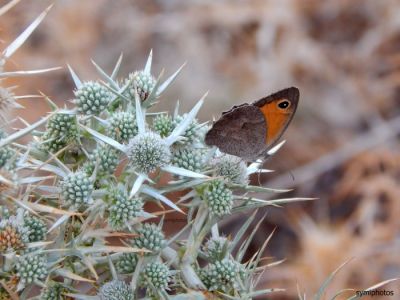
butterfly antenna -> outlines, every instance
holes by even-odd
[[[294,175],[290,170],[289,173],[293,181],[295,181],[295,176]]]

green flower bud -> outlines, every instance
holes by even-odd
[[[136,119],[134,112],[128,112],[117,112],[112,115],[109,120],[109,125],[107,128],[107,132],[108,136],[121,143],[125,143],[127,142],[138,134],[138,129]]]
[[[79,113],[86,115],[96,115],[100,113],[105,110],[112,97],[111,92],[104,86],[97,82],[89,81],[83,83],[81,87],[74,91],[75,97],[74,103],[75,103],[78,109]]]
[[[20,257],[16,265],[17,275],[20,279],[20,281],[23,285],[30,284],[36,281],[41,281],[45,279],[47,275],[48,270],[47,269],[47,263],[44,255],[33,255],[29,254],[24,256]]]
[[[208,205],[210,212],[215,215],[219,217],[230,213],[231,209],[233,205],[233,198],[232,191],[226,187],[222,180],[212,180],[207,186],[204,192],[203,196]]]
[[[163,138],[168,136],[172,133],[174,126],[172,119],[169,115],[165,114],[159,114],[161,115],[157,115],[153,121],[153,127],[154,131],[158,133]]]
[[[138,259],[136,254],[134,253],[123,253],[118,259],[116,262],[116,267],[119,272],[123,274],[127,274],[132,273],[134,272],[137,264]]]
[[[133,246],[140,248],[144,248],[152,251],[151,255],[157,253],[165,247],[166,241],[163,233],[157,224],[149,223],[145,223],[137,230],[138,236],[133,239]]]
[[[156,82],[155,78],[150,74],[147,73],[143,71],[136,71],[136,72],[129,74],[127,81],[129,80],[131,82],[127,92],[128,96],[134,101],[135,93],[135,89],[138,94],[142,102],[145,101],[152,91],[155,86]]]
[[[112,228],[117,229],[122,229],[126,227],[132,219],[138,216],[142,211],[143,205],[143,201],[141,198],[137,197],[130,199],[126,191],[118,189],[114,189],[109,193],[108,197],[110,202],[108,206],[109,214],[108,222]]]
[[[61,190],[61,195],[64,201],[65,205],[69,207],[78,208],[84,205],[90,205],[93,201],[92,197],[93,185],[89,177],[85,173],[81,171],[76,171],[78,172],[68,174],[60,184]]]
[[[130,287],[123,281],[119,280],[113,280],[115,281],[108,282],[103,285],[99,290],[98,295],[101,300],[133,300],[134,296],[132,291]]]
[[[168,283],[171,279],[170,278],[170,273],[169,269],[165,264],[158,262],[150,262],[145,268],[142,275],[142,281],[144,286],[148,287],[149,284],[153,285],[156,289],[162,289],[164,290],[168,288]]]

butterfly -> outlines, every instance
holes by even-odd
[[[246,103],[238,106],[234,106],[231,110],[222,113],[220,119],[215,122],[205,136],[205,143],[210,146],[217,146],[222,152],[240,157],[247,161],[254,161],[258,159],[265,159],[269,156],[268,152],[278,141],[288,126],[296,111],[298,105],[300,93],[297,87],[289,87],[249,104]]]

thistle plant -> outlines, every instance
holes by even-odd
[[[152,55],[151,51],[145,66],[125,76],[119,72],[122,62],[122,55],[110,73],[94,62],[99,78],[83,80],[68,66],[75,87],[71,94],[72,100],[60,109],[48,96],[39,95],[49,106],[50,113],[46,117],[15,132],[8,128],[1,128],[4,132],[0,138],[0,183],[7,191],[0,194],[0,279],[8,288],[0,290],[1,295],[9,293],[22,299],[123,299],[207,299],[211,297],[229,299],[247,299],[272,292],[271,289],[257,291],[257,283],[265,266],[259,266],[265,245],[249,261],[243,261],[255,232],[251,227],[259,208],[279,205],[303,199],[263,199],[251,196],[252,192],[279,193],[285,191],[250,185],[251,174],[264,172],[261,162],[247,163],[238,158],[220,152],[205,145],[204,140],[207,124],[197,121],[197,114],[202,106],[206,95],[199,99],[189,112],[179,112],[178,103],[173,114],[156,112],[156,104],[164,99],[164,91],[174,82],[182,67],[164,80],[162,74],[155,76],[152,72]],[[221,221],[226,217],[253,211],[233,238],[219,234]],[[165,232],[169,212],[177,212],[187,219],[181,229],[169,237]],[[3,53],[6,60],[28,36],[24,34]],[[47,10],[27,29],[30,33],[43,18]],[[22,145],[19,138],[32,135],[32,140]],[[148,203],[155,203],[160,210],[149,210]],[[18,99],[13,93],[8,98]]]

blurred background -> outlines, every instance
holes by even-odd
[[[169,75],[183,63],[188,62],[179,78],[161,99],[160,109],[171,110],[176,100],[180,99],[182,110],[188,110],[209,89],[209,95],[199,115],[202,121],[211,120],[235,104],[252,101],[285,87],[296,85],[301,91],[300,105],[294,119],[284,136],[287,144],[264,166],[277,172],[252,178],[269,187],[295,189],[283,197],[317,197],[315,201],[266,210],[268,214],[252,246],[254,252],[276,226],[276,231],[265,253],[269,262],[286,258],[283,264],[267,269],[259,286],[285,288],[287,292],[276,294],[275,299],[297,299],[297,289],[311,297],[331,272],[347,260],[352,259],[334,279],[327,293],[330,297],[343,288],[364,289],[380,281],[400,276],[400,157],[399,144],[400,122],[400,2],[396,0],[305,0],[248,1],[108,0],[58,0],[48,16],[28,41],[5,67],[10,70],[42,68],[71,64],[80,77],[87,80],[98,78],[90,58],[110,72],[120,53],[124,53],[121,76],[143,67],[150,49],[154,50],[154,71],[156,75],[164,68]],[[65,69],[28,79],[20,78],[8,81],[6,85],[18,85],[17,95],[32,94],[40,90],[62,105],[72,98],[73,82]],[[49,1],[23,1],[0,19],[1,38],[6,46],[50,3]],[[41,99],[21,101],[28,110],[19,112],[29,121],[36,121],[48,108]],[[223,232],[230,235],[247,216],[237,216],[225,221]],[[385,286],[385,290],[395,290],[395,299],[400,295],[399,282]]]

